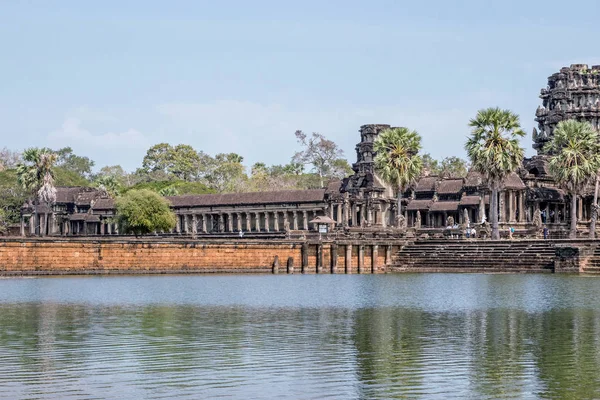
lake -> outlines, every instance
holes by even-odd
[[[0,399],[253,399],[293,399],[516,398],[600,398],[600,277],[539,275],[407,274],[403,275],[227,275],[0,278]]]

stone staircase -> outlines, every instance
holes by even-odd
[[[422,240],[404,246],[398,253],[393,256],[393,262],[389,269],[390,272],[488,272],[492,273],[507,272],[554,272],[555,247],[550,241],[536,240],[502,240],[498,241],[456,240]]]
[[[588,260],[583,269],[584,272],[587,273],[600,274],[600,246],[597,246],[594,251],[592,257]]]

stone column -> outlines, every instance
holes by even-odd
[[[105,229],[105,224],[101,219],[100,224],[100,235],[104,235]]]
[[[284,228],[289,227],[288,217],[288,213],[286,209],[284,212],[283,210],[283,218]]]
[[[308,215],[307,211],[303,211],[303,229],[307,231],[308,229],[309,231],[308,219]]]
[[[306,270],[308,266],[308,252],[309,248],[307,243],[303,243],[301,249],[301,255],[302,259],[301,264],[301,273],[306,273]]]
[[[381,212],[381,223],[383,228],[386,228],[387,226],[387,208],[388,208],[387,204],[383,206]]]
[[[237,229],[238,231],[242,231],[242,218],[241,213],[236,213],[237,225]]]
[[[505,222],[508,220],[506,219],[505,202],[506,193],[507,192],[501,191],[499,195],[499,200],[500,218],[500,222]]]
[[[316,271],[317,275],[322,273],[323,261],[323,245],[324,244],[321,243],[317,244],[317,246],[316,259],[317,257],[316,264]]]
[[[349,205],[347,201],[344,201],[343,206],[343,218],[342,222],[343,226],[347,226],[350,218],[349,213]]]
[[[256,231],[259,232],[261,231],[260,220],[260,214],[259,212],[255,212],[255,216],[256,220],[255,221],[256,226]]]
[[[351,243],[346,245],[345,258],[345,273],[347,274],[351,274],[352,264],[352,247]]]
[[[352,212],[351,219],[352,226],[357,226],[357,220],[356,222],[357,217],[357,213],[356,206],[357,208],[356,204],[353,203],[351,209]]]
[[[378,264],[378,245],[373,245],[372,248],[372,268],[371,273],[375,274],[376,272],[377,274]]]
[[[246,212],[246,230],[249,232],[251,232],[252,228],[251,223],[251,214],[250,212]]]
[[[202,232],[207,233],[207,214],[203,213],[202,216]]]
[[[337,208],[337,214],[336,221],[338,224],[342,224],[343,223],[342,210],[342,205],[338,203]]]
[[[189,233],[188,219],[188,215],[186,214],[183,215],[184,220],[183,229],[184,229],[184,233]]]
[[[386,266],[388,266],[392,264],[392,245],[387,245],[386,247],[385,258],[385,262]]]
[[[25,228],[24,217],[25,216],[21,215],[20,220],[20,234],[21,236],[25,236]]]
[[[293,212],[293,230],[298,230],[298,217],[297,212],[295,209]]]
[[[270,226],[269,228],[270,223],[269,218],[269,212],[267,211],[264,212],[265,224],[265,230],[266,232],[270,232]]]
[[[519,194],[519,205],[520,203],[519,212],[519,222],[526,222],[525,219],[525,193],[524,191],[520,191]]]
[[[181,233],[181,215],[177,214],[176,217],[176,233]]]
[[[218,227],[217,231],[220,232],[225,232],[225,225],[224,218],[224,214],[219,213],[218,216]]]
[[[329,216],[330,218],[335,220],[334,209],[334,205],[335,204],[331,203],[329,205],[329,214],[330,214]]]
[[[364,245],[359,245],[358,248],[358,273],[360,274],[364,273]]]
[[[280,232],[279,219],[279,213],[280,212],[276,211],[274,213],[274,231],[278,232],[279,230]]]
[[[373,211],[371,208],[371,206],[367,207],[367,225],[369,226],[373,225]]]
[[[192,233],[195,235],[197,232],[197,223],[198,225],[197,216],[196,214],[192,214]]]
[[[108,235],[111,235],[112,233],[112,225],[113,225],[112,223],[108,223],[107,226]]]
[[[583,201],[581,197],[579,197],[577,201],[577,219],[578,221],[582,221],[583,219]]]
[[[515,219],[513,205],[513,200],[514,192],[511,190],[509,190],[508,193],[508,222],[514,222]]]
[[[331,273],[333,274],[337,273],[338,244],[332,243],[330,249],[331,269]]]
[[[228,219],[228,228],[229,232],[233,232],[233,215],[232,213],[228,213],[227,215]]]

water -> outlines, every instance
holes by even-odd
[[[0,279],[0,399],[193,399],[234,398],[296,399],[491,398],[600,398],[600,278],[590,277],[547,275],[473,275],[427,274],[420,275],[308,276],[162,276]]]

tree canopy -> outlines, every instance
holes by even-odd
[[[596,176],[600,167],[600,150],[598,133],[589,123],[572,120],[566,120],[558,123],[551,139],[546,145],[544,150],[551,154],[549,165],[550,173],[558,184],[569,192],[571,196],[571,216],[570,237],[574,238],[576,234],[576,224],[577,220],[576,207],[576,200],[583,190]]]
[[[402,212],[401,201],[403,192],[421,176],[422,166],[422,159],[418,153],[421,149],[421,137],[416,131],[403,127],[387,129],[379,133],[374,143],[374,150],[376,154],[374,162],[376,170],[382,179],[389,184],[397,188],[397,216],[401,216]]]
[[[167,232],[172,230],[176,224],[176,216],[170,208],[169,202],[163,197],[157,193],[146,189],[140,190],[131,190],[116,200],[116,214],[120,232],[125,233],[132,233],[136,235],[141,235],[161,231]]]
[[[489,108],[478,111],[475,119],[471,119],[469,125],[472,129],[472,134],[468,137],[465,147],[473,169],[482,174],[491,189],[492,195],[490,201],[490,217],[492,228],[492,239],[499,239],[498,220],[498,192],[502,183],[506,177],[520,166],[524,155],[524,149],[519,146],[519,139],[525,135],[520,126],[519,117],[509,110],[503,110],[499,108]]]

